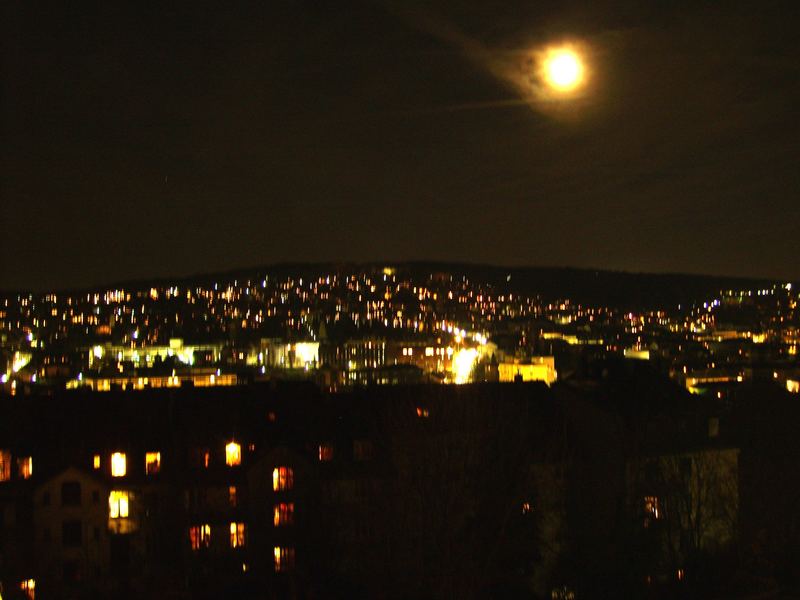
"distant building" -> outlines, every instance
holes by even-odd
[[[555,358],[552,356],[533,356],[529,362],[524,363],[520,361],[508,362],[502,362],[498,364],[499,378],[499,382],[528,381],[541,381],[549,385],[553,384],[557,378],[557,373],[555,367]]]

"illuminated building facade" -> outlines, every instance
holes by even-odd
[[[550,385],[556,381],[557,377],[554,357],[532,357],[530,361],[526,363],[516,362],[502,362],[498,364],[499,378],[499,382],[528,381],[540,381]]]

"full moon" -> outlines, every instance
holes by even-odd
[[[583,66],[580,59],[576,53],[570,50],[562,49],[549,51],[544,61],[544,71],[547,82],[551,87],[558,91],[567,92],[572,90],[579,86],[583,78]]]

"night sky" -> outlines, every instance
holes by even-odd
[[[135,3],[125,10],[105,2],[3,2],[0,288],[64,288],[154,276],[183,275],[285,261],[453,260],[495,264],[592,267],[637,271],[702,273],[800,279],[800,168],[800,36],[791,2],[469,2],[277,0],[211,12],[192,2],[148,12]],[[503,74],[518,68],[523,74],[529,53],[566,41],[583,50],[589,76],[580,94],[563,100],[528,97]]]

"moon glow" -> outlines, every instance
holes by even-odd
[[[567,49],[555,49],[547,52],[544,61],[543,67],[545,80],[550,87],[559,92],[569,92],[577,88],[582,82],[584,75],[584,68],[580,58],[574,51]]]

